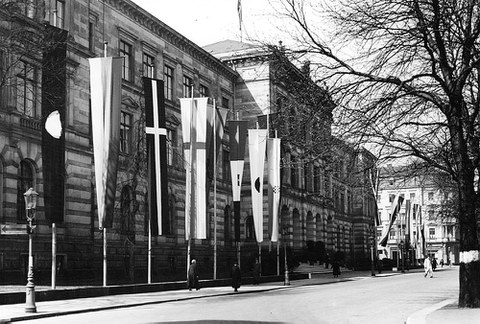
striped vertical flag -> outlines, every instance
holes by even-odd
[[[164,92],[164,85],[163,81],[144,77],[143,81],[145,98],[146,136],[148,164],[148,180],[149,210],[151,230],[152,235],[162,235],[165,223],[168,219],[168,193],[167,160],[167,142],[166,138],[167,134],[165,115]]]
[[[386,233],[384,233],[383,237],[380,242],[380,245],[384,247],[388,244],[387,243],[390,231],[392,227],[401,208],[404,198],[401,196],[396,196],[392,205],[392,212],[390,216],[390,221],[386,231]]]
[[[240,205],[241,187],[243,175],[244,165],[247,131],[248,121],[229,121],[230,153],[231,178],[232,184],[232,190],[234,206],[234,216],[235,238],[236,242],[240,240]]]
[[[263,181],[265,158],[267,135],[267,129],[248,129],[250,169],[252,201],[252,210],[257,242],[263,242]]]
[[[269,230],[272,243],[278,241],[279,227],[279,220],[278,215],[279,211],[280,195],[281,184],[280,179],[280,149],[281,139],[277,138],[269,138],[267,144],[268,170],[268,192],[269,214]]]
[[[207,119],[209,123],[207,129],[207,174],[208,176],[206,189],[207,195],[210,191],[211,184],[214,177],[214,172],[216,172],[216,166],[213,165],[214,159],[214,153],[216,154],[216,158],[218,158],[218,155],[221,149],[224,130],[226,123],[226,118],[229,110],[224,108],[219,107],[215,107],[208,105],[207,113],[208,113]],[[215,131],[213,128],[213,115],[215,112]],[[213,146],[215,142],[215,147]],[[215,135],[215,141],[214,140]]]
[[[121,71],[123,60],[124,59],[120,57],[89,58],[90,70],[91,109],[95,173],[97,196],[97,204],[100,228],[111,228],[113,223],[114,206],[116,190],[117,170],[120,140],[120,118],[121,92]]]
[[[212,122],[208,120],[208,116],[213,116],[213,114],[209,114],[207,110],[213,108],[207,106],[208,98],[180,98],[181,106],[182,132],[184,145],[184,152],[186,175],[185,216],[185,231],[186,239],[194,238],[201,239],[206,239],[207,231],[207,197],[205,189],[206,187],[206,163],[207,127]]]

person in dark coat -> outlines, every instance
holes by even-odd
[[[341,274],[340,267],[339,263],[335,261],[335,262],[332,263],[333,276],[336,278]]]
[[[259,285],[260,281],[261,271],[261,265],[257,259],[255,264],[253,268],[253,284],[255,285]]]
[[[194,258],[191,262],[191,264],[188,270],[188,279],[187,277],[188,288],[191,292],[192,288],[195,288],[197,290],[199,290],[200,289],[199,284],[199,276],[196,261]]]
[[[235,263],[231,271],[232,283],[232,287],[233,287],[235,292],[237,292],[241,284],[241,272],[239,267],[237,263]]]

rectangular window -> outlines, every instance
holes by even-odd
[[[186,98],[191,98],[192,96],[193,86],[193,82],[192,78],[189,77],[184,75],[183,78],[183,96]]]
[[[154,57],[145,53],[143,53],[143,76],[150,78],[153,78],[155,73],[154,72]]]
[[[429,228],[429,238],[431,239],[435,238],[435,228]]]
[[[129,114],[122,111],[121,113],[120,130],[120,152],[125,154],[129,154],[131,152],[132,120],[132,116]]]
[[[209,95],[209,91],[208,87],[205,86],[201,84],[199,89],[200,95],[200,97],[208,97]]]
[[[330,179],[330,175],[328,171],[326,170],[324,170],[324,184],[325,196],[330,198],[331,196],[331,188],[330,183],[331,185]]]
[[[132,62],[132,45],[129,44],[124,41],[120,40],[119,52],[119,56],[120,56],[124,58],[122,66],[122,79],[126,80],[127,81],[132,81],[132,74],[131,70]]]
[[[313,189],[315,193],[320,193],[320,179],[321,181],[320,174],[320,169],[318,166],[314,166],[313,171],[313,179],[314,183],[313,184],[314,188]]]
[[[434,193],[432,192],[428,192],[428,200],[431,201],[434,199]]]
[[[389,197],[389,202],[392,203],[393,203],[394,199],[395,199],[395,195],[390,194]]]
[[[174,165],[176,160],[174,156],[175,152],[175,149],[177,145],[176,135],[176,131],[173,129],[167,128],[167,161],[168,165]]]
[[[395,239],[396,235],[396,233],[395,229],[392,228],[390,232],[390,239]]]
[[[222,173],[222,177],[223,181],[227,181],[225,182],[231,181],[231,177],[230,160],[230,156],[229,151],[225,150],[223,150],[223,154]]]
[[[291,156],[290,173],[290,183],[292,188],[296,188],[297,186],[297,167],[296,158],[293,156]]]
[[[222,107],[223,107],[227,109],[229,108],[229,99],[225,97],[222,97]]]
[[[20,67],[20,71],[17,76],[18,78],[17,99],[18,105],[18,110],[22,113],[30,117],[35,117],[35,110],[36,88],[35,76],[36,72],[33,66],[27,63],[22,61]]]
[[[415,200],[415,193],[410,193],[410,200],[413,201]]]
[[[55,11],[54,20],[55,18],[54,26],[58,27],[59,28],[64,28],[65,26],[65,2],[62,0],[56,0],[55,3]]]
[[[95,51],[95,23],[91,21],[90,20],[88,27],[88,42],[89,50],[94,53]]]
[[[170,100],[172,100],[173,96],[173,73],[174,69],[169,66],[165,65],[164,68],[164,93],[165,99]]]

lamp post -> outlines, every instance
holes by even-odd
[[[28,270],[26,290],[26,304],[25,311],[28,313],[35,313],[37,310],[35,304],[35,290],[33,270],[32,240],[32,232],[34,228],[33,223],[35,219],[36,210],[37,198],[39,194],[32,188],[29,188],[24,194],[26,210],[26,216],[28,224],[27,227],[29,238],[29,247]]]
[[[285,265],[284,280],[284,285],[290,285],[289,276],[288,266],[287,257],[287,247],[286,236],[288,233],[288,228],[287,226],[283,228],[282,234],[282,238],[284,245],[284,261]]]

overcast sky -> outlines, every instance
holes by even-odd
[[[242,40],[255,39],[264,40],[268,37],[272,42],[272,38],[279,37],[277,29],[273,26],[274,18],[274,12],[270,5],[270,0],[241,0],[242,6],[242,18],[243,22],[241,35],[239,28],[239,18],[237,8],[238,0],[131,0],[186,37],[194,42],[198,45],[203,46],[227,39],[240,40],[242,35]]]

